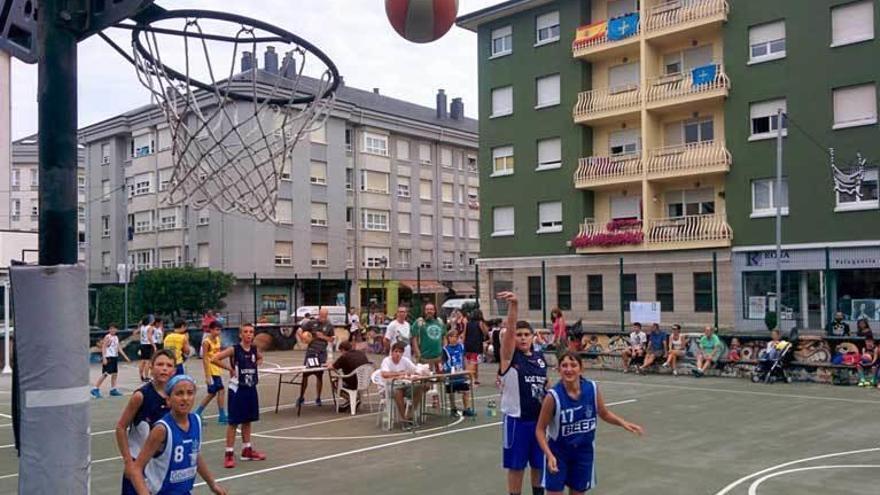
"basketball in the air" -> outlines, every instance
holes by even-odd
[[[385,9],[390,22],[399,35],[410,41],[417,43],[426,43],[440,39],[452,26],[456,18],[458,7],[458,0],[385,0]]]

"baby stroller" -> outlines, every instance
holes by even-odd
[[[752,382],[757,383],[761,382],[770,383],[779,380],[789,383],[792,381],[786,370],[788,366],[793,359],[793,345],[785,341],[780,341],[771,349],[762,351],[757,365],[755,371],[752,376]]]

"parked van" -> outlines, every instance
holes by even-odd
[[[327,309],[329,314],[329,318],[331,323],[336,326],[343,326],[347,325],[346,306],[321,306],[320,308]],[[319,306],[300,306],[297,310],[297,321],[301,320],[307,313],[313,318],[317,317],[319,311]]]
[[[440,313],[440,317],[445,320],[448,319],[449,315],[456,309],[461,310],[464,305],[472,306],[477,304],[477,300],[473,298],[452,298],[445,301],[441,306]]]

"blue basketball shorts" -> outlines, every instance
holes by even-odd
[[[504,415],[503,422],[502,440],[503,444],[503,468],[513,470],[524,470],[529,465],[534,469],[543,470],[545,461],[543,452],[537,442],[535,434],[537,422],[524,420]]]
[[[212,381],[208,386],[206,391],[210,394],[215,394],[224,389],[223,382],[221,376],[212,375]]]
[[[234,391],[231,387],[228,391],[228,424],[235,425],[259,421],[259,399],[256,387],[247,387],[239,385]]]
[[[542,485],[547,491],[562,492],[566,486],[577,493],[587,491],[596,486],[594,459],[593,450],[588,451],[568,452],[553,453],[556,455],[558,471],[552,474],[545,466]]]

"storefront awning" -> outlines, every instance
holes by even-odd
[[[400,282],[402,286],[408,288],[414,293],[419,292],[423,294],[428,294],[445,293],[449,290],[446,286],[435,280],[422,280],[419,282],[416,280],[401,280]]]
[[[467,282],[452,282],[451,287],[454,292],[458,295],[475,295],[476,293],[475,287],[473,283]]]

